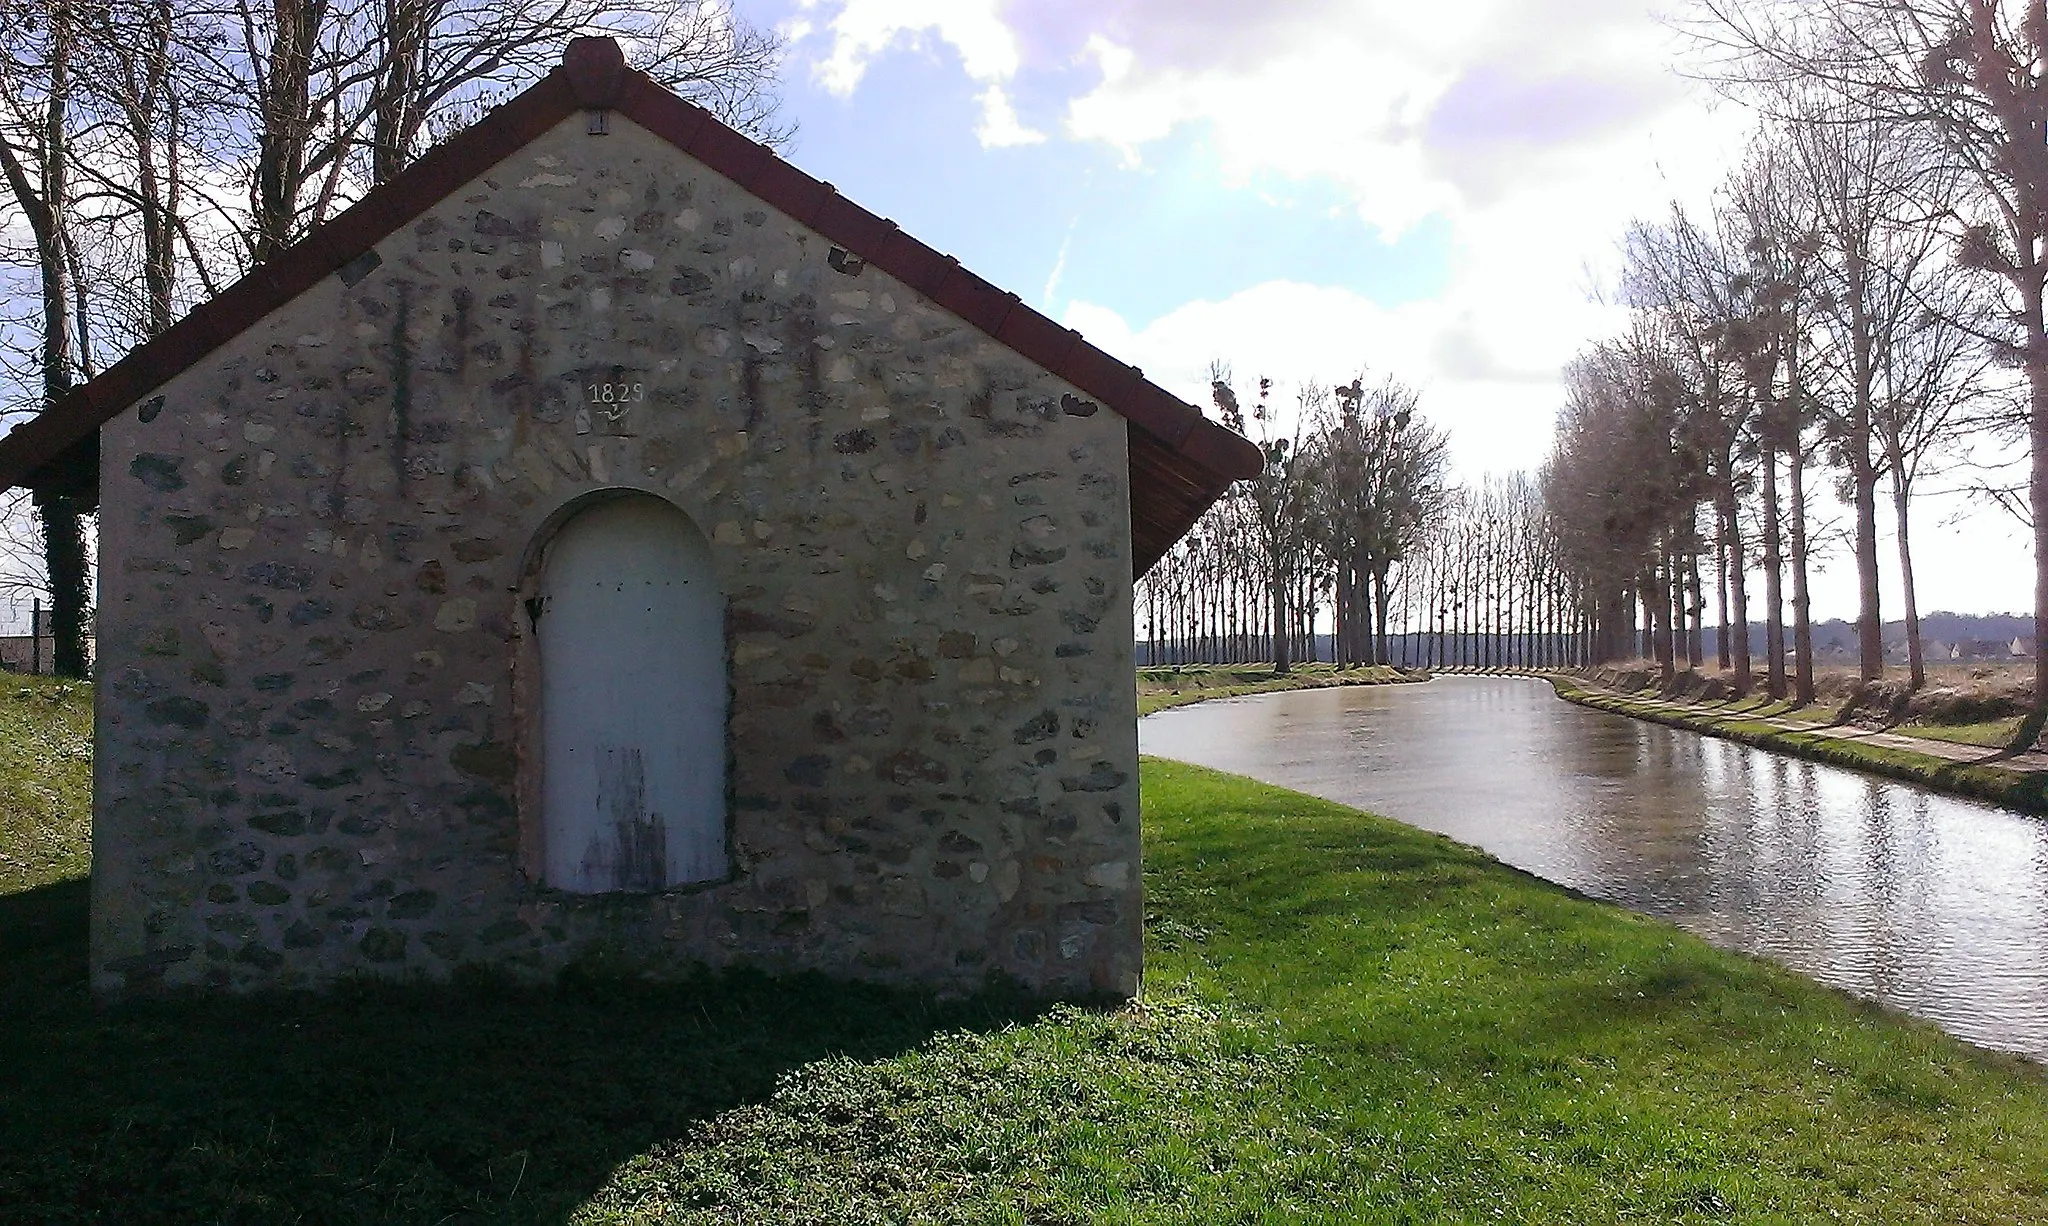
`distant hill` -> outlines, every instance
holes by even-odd
[[[2007,614],[1972,615],[1937,611],[1921,617],[1922,645],[1930,649],[1935,645],[2009,645],[2015,638],[2031,643],[2035,635],[2031,615]],[[1816,659],[1828,656],[1854,656],[1857,650],[1856,626],[1839,618],[1813,624]],[[1905,631],[1903,619],[1884,622],[1883,634],[1888,656],[1903,658],[1905,651]],[[1762,652],[1766,635],[1763,623],[1751,624],[1750,637],[1753,652]],[[1790,622],[1786,629],[1789,640]]]

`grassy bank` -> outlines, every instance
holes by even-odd
[[[2034,814],[2048,815],[2048,772],[2012,769],[1993,762],[1960,761],[1911,749],[1842,738],[1823,730],[1783,729],[1765,721],[1772,716],[1820,722],[1830,717],[1823,708],[1790,709],[1790,704],[1762,699],[1678,704],[1616,692],[1559,674],[1550,679],[1560,696],[1588,706],[1721,737],[1796,756],[1857,769]],[[1959,744],[1990,748],[1962,737],[1950,737]],[[1901,727],[1898,732],[1924,737],[1920,728]]]
[[[758,1223],[973,1222],[2009,1222],[2048,1219],[2048,1082],[2037,1069],[1981,1053],[1762,963],[1721,953],[1665,925],[1580,899],[1445,840],[1334,805],[1191,767],[1155,761],[1145,766],[1149,963],[1145,1002],[1115,1012],[1043,1007],[997,996],[950,1002],[876,988],[731,975],[666,986],[572,980],[551,991],[515,991],[484,979],[451,988],[366,988],[333,997],[194,1001],[94,1011],[83,993],[83,882],[73,878],[0,898],[0,1218],[29,1221]]]
[[[91,693],[88,685],[55,681],[49,678],[0,675],[0,894],[16,892],[48,882],[84,875],[89,865],[89,802],[91,782]]]
[[[1858,669],[1829,663],[1815,669],[1813,700],[1802,707],[1787,699],[1774,699],[1764,692],[1760,671],[1748,696],[1734,698],[1735,678],[1732,672],[1714,669],[1685,670],[1670,683],[1668,697],[1720,708],[1722,713],[1785,717],[1820,724],[1846,725],[1971,746],[2004,748],[2012,741],[2032,703],[2032,666],[1983,662],[1930,664],[1923,685],[1917,689],[1897,670],[1877,682],[1865,682]],[[1613,673],[1653,683],[1660,668],[1656,661],[1639,659],[1613,665]]]
[[[1295,665],[1286,676],[1276,676],[1269,665],[1186,665],[1137,669],[1138,702],[1141,715],[1208,699],[1295,689],[1350,685],[1372,685],[1427,680],[1428,673],[1383,666],[1344,668],[1326,662]]]

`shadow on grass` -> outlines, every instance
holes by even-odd
[[[95,1009],[85,987],[86,882],[74,880],[0,898],[0,1219],[42,1222],[562,1222],[623,1160],[720,1112],[767,1097],[782,1072],[832,1053],[870,1060],[909,1050],[941,1030],[990,1028],[1036,1016],[1041,1002],[1003,993],[958,1000],[823,979],[723,972],[667,985],[569,975],[552,988],[519,987],[481,976],[437,986],[360,983],[333,993],[185,999]]]

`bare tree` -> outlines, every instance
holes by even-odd
[[[1781,140],[1795,181],[1790,187],[1807,201],[1812,231],[1813,317],[1826,344],[1818,347],[1816,369],[1824,375],[1811,401],[1823,416],[1833,458],[1846,472],[1854,521],[1854,548],[1859,590],[1858,634],[1861,676],[1868,682],[1881,676],[1884,662],[1879,595],[1876,512],[1877,459],[1872,445],[1880,343],[1895,331],[1896,320],[1886,317],[1885,308],[1903,304],[1887,291],[1886,265],[1893,237],[1911,222],[1913,160],[1922,152],[1909,131],[1878,116],[1856,99],[1806,83],[1787,100],[1787,120],[1765,136]]]
[[[1316,653],[1316,626],[1327,611],[1335,632],[1335,659],[1346,664],[1415,662],[1421,639],[1395,645],[1395,614],[1406,613],[1449,575],[1448,554],[1430,552],[1454,493],[1446,486],[1447,438],[1419,414],[1417,393],[1391,377],[1369,387],[1361,378],[1332,390],[1312,379],[1296,384],[1296,412],[1286,420],[1272,408],[1273,381],[1261,379],[1257,399],[1247,413],[1233,388],[1228,368],[1219,362],[1211,367],[1212,402],[1225,423],[1248,434],[1267,454],[1267,468],[1258,479],[1235,486],[1141,579],[1138,600],[1144,610],[1148,663],[1235,662],[1268,658],[1281,673]]]
[[[1741,169],[1731,176],[1727,196],[1748,263],[1743,282],[1748,310],[1732,322],[1730,337],[1758,407],[1753,428],[1761,466],[1764,562],[1766,570],[1768,686],[1773,697],[1786,696],[1783,624],[1784,544],[1789,544],[1793,615],[1794,700],[1801,706],[1811,702],[1814,695],[1806,527],[1805,470],[1810,457],[1807,431],[1812,418],[1807,365],[1802,359],[1812,299],[1811,280],[1816,249],[1809,205],[1787,180],[1784,161],[1775,146],[1758,141]],[[1781,501],[1777,482],[1780,456],[1785,459],[1789,490]]]
[[[1387,641],[1392,569],[1406,560],[1442,515],[1446,507],[1447,435],[1418,416],[1419,393],[1391,377],[1368,387],[1362,375],[1336,389],[1320,418],[1316,435],[1313,489],[1316,496],[1315,530],[1334,581],[1333,621],[1339,660],[1356,663],[1390,663]]]
[[[1752,685],[1746,547],[1741,506],[1752,481],[1753,437],[1758,405],[1746,381],[1746,322],[1753,311],[1754,285],[1748,265],[1745,230],[1738,214],[1725,208],[1713,210],[1707,230],[1674,204],[1669,221],[1660,226],[1633,226],[1625,244],[1624,284],[1629,305],[1655,316],[1678,361],[1678,376],[1689,391],[1687,433],[1696,452],[1715,515],[1720,624],[1721,665],[1733,669],[1735,691],[1745,694]]]
[[[1971,189],[1933,219],[1953,239],[1961,262],[1986,274],[2005,294],[2004,325],[1992,339],[2025,376],[2029,391],[2026,419],[2030,470],[2027,498],[2034,536],[2037,640],[2048,643],[2048,144],[2048,101],[2038,66],[2048,61],[2048,6],[2005,0],[1700,0],[1709,19],[1702,35],[1731,54],[1720,69],[1729,80],[1749,84],[1810,80],[1862,101],[1885,120],[1928,127]],[[2048,721],[2048,651],[2036,654],[2035,709],[2014,743],[2031,744]]]
[[[1271,379],[1260,378],[1258,397],[1248,418],[1231,386],[1229,369],[1218,362],[1211,367],[1212,398],[1225,424],[1251,438],[1263,452],[1266,465],[1259,476],[1246,484],[1255,544],[1263,558],[1270,610],[1274,672],[1285,675],[1291,668],[1288,622],[1289,598],[1305,553],[1309,490],[1298,435],[1315,402],[1326,394],[1313,382],[1302,387],[1302,409],[1291,431],[1281,427],[1270,405]]]
[[[70,108],[79,37],[78,22],[70,0],[0,6],[0,57],[0,164],[14,207],[32,236],[40,309],[35,328],[41,404],[46,410],[70,391],[75,373],[74,254],[71,228],[74,116]],[[59,675],[83,678],[88,668],[85,643],[89,580],[83,514],[70,493],[54,492],[39,497],[44,559],[52,598],[53,657]]]
[[[1678,350],[1652,317],[1641,316],[1629,337],[1595,346],[1566,368],[1566,394],[1553,453],[1543,473],[1542,491],[1546,509],[1560,535],[1565,564],[1578,575],[1598,628],[1593,658],[1606,661],[1622,653],[1624,640],[1634,639],[1630,603],[1642,604],[1649,639],[1642,646],[1668,675],[1675,667],[1678,606],[1671,559],[1698,547],[1694,521],[1703,486],[1696,480],[1697,456],[1687,444],[1684,423],[1686,393]]]
[[[1980,341],[1981,330],[1958,323],[1981,315],[1984,304],[1976,281],[1935,258],[1931,248],[1924,259],[1895,262],[1887,271],[1888,316],[1901,326],[1880,347],[1879,385],[1882,391],[1874,406],[1874,423],[1890,485],[1901,580],[1910,681],[1916,690],[1926,683],[1910,528],[1912,498],[1919,479],[1939,469],[1940,459],[1977,425],[1976,412],[1992,396],[1990,356]]]

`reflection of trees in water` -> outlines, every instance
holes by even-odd
[[[1624,779],[1638,777],[1648,752],[1650,730],[1658,726],[1624,716],[1560,702],[1553,715],[1567,730],[1559,742],[1568,755],[1571,773],[1590,779]]]
[[[1704,819],[1698,843],[1701,862],[1702,910],[1712,914],[1726,944],[1731,921],[1740,928],[1751,910],[1745,884],[1755,872],[1757,820],[1752,788],[1754,770],[1751,757],[1738,746],[1723,740],[1699,737],[1698,775],[1703,794]]]
[[[1864,926],[1867,971],[1872,992],[1884,998],[1897,997],[1906,986],[1906,952],[1909,942],[1902,930],[1919,928],[1914,908],[1907,906],[1899,874],[1898,830],[1893,803],[1894,790],[1873,779],[1865,781],[1860,819],[1854,826],[1860,837],[1862,860],[1862,889],[1868,922]],[[1925,796],[1916,807],[1922,819],[1926,813]]]

